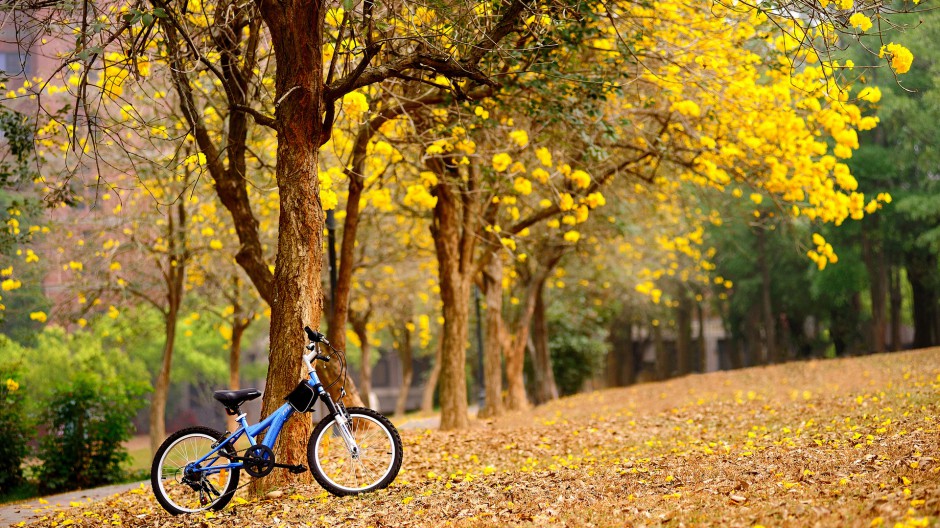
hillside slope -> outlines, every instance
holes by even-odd
[[[404,469],[391,489],[364,497],[336,499],[315,486],[286,490],[281,497],[247,502],[239,496],[227,511],[186,519],[166,516],[146,490],[119,495],[101,504],[46,514],[42,527],[69,521],[88,526],[117,519],[125,526],[187,526],[198,520],[208,525],[359,526],[502,526],[507,524],[589,526],[691,525],[698,526],[924,526],[937,524],[940,508],[940,349],[834,360],[805,362],[691,376],[679,379],[580,395],[488,422],[476,422],[474,428],[465,432],[406,431]]]

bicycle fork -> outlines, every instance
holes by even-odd
[[[340,435],[345,443],[348,450],[353,459],[358,459],[360,453],[360,449],[352,435],[349,429],[349,422],[346,418],[343,413],[340,412],[336,414],[334,419],[339,430]]]

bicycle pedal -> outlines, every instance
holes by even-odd
[[[297,466],[292,466],[288,468],[289,472],[295,474],[299,474],[304,473],[308,471],[307,467],[303,465],[295,465]]]

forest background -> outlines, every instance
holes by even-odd
[[[408,3],[296,4],[310,15],[290,17],[270,5],[190,1],[184,4],[85,2],[76,5],[41,2],[4,10],[7,79],[0,123],[7,145],[0,171],[4,217],[0,378],[16,462],[10,483],[24,477],[19,463],[29,450],[28,424],[43,423],[45,432],[62,427],[48,404],[86,389],[91,416],[96,405],[120,410],[102,434],[117,446],[128,433],[128,417],[146,404],[152,446],[164,439],[167,403],[175,388],[235,385],[267,375],[266,410],[296,383],[302,325],[323,326],[360,374],[360,385],[348,387],[350,401],[369,401],[369,367],[382,347],[394,349],[406,367],[416,355],[434,356],[426,405],[440,404],[443,428],[467,427],[468,387],[484,386],[483,418],[577,392],[590,377],[625,384],[705,370],[700,334],[707,318],[723,322],[728,367],[932,346],[940,340],[936,166],[938,112],[937,15],[910,2],[885,7],[847,2],[793,2],[800,15],[715,3],[709,9],[678,3],[474,3],[423,7]],[[295,25],[312,18],[322,31],[294,40]],[[302,458],[303,443],[286,441],[279,457]],[[472,318],[484,332],[481,348],[470,347]],[[653,361],[638,355],[634,341],[653,343]],[[299,422],[286,438],[306,438],[310,426]],[[48,473],[43,481],[68,486],[76,480]],[[474,315],[473,290],[479,290],[484,310]],[[61,446],[49,442],[37,451],[51,457]],[[117,469],[121,457],[101,463]]]

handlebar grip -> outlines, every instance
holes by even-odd
[[[305,326],[304,329],[309,340],[315,343],[324,342],[326,337],[321,333],[313,330],[308,327],[310,326]]]

